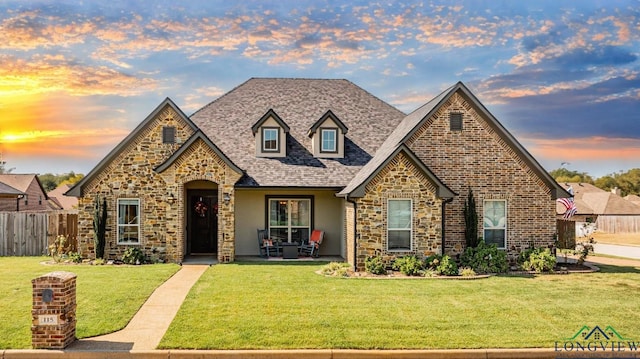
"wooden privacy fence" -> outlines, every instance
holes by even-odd
[[[47,212],[0,212],[0,256],[36,256],[48,254],[48,246],[55,240],[58,235],[65,235],[68,237],[67,244],[69,251],[77,251],[78,216],[77,211],[49,211]]]
[[[636,215],[599,215],[596,221],[598,231],[610,233],[640,233],[640,216]]]

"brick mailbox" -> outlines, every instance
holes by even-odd
[[[76,273],[59,271],[46,274],[32,280],[33,294],[32,321],[32,346],[36,349],[64,349],[75,340],[76,320]]]

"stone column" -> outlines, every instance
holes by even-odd
[[[32,346],[36,349],[63,349],[75,340],[76,318],[76,273],[58,271],[46,274],[32,280],[33,293],[32,320]]]

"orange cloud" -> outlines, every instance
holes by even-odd
[[[545,139],[527,138],[522,138],[522,140],[532,152],[539,156],[547,158],[560,158],[564,160],[574,161],[605,160],[637,160],[640,156],[640,139],[624,138],[590,137],[586,138]]]

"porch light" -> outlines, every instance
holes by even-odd
[[[173,193],[169,193],[167,196],[166,201],[170,204],[174,204],[176,200],[175,195],[174,197]]]
[[[225,204],[227,204],[230,202],[230,198],[231,199],[229,194],[228,193],[224,193],[223,196],[223,200]]]

